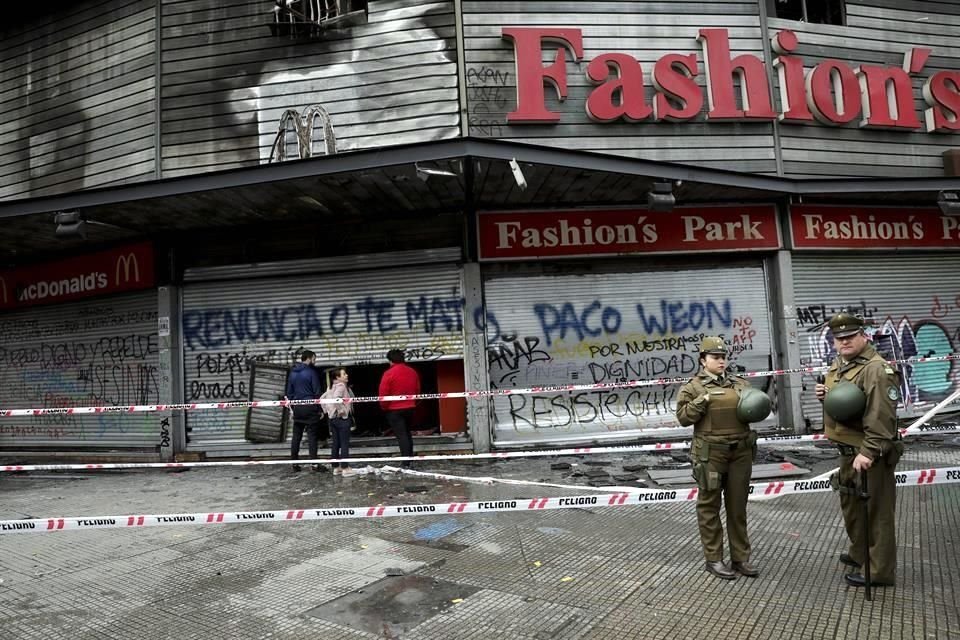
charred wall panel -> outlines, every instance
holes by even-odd
[[[155,67],[155,0],[114,0],[106,10],[101,2],[76,2],[48,11],[19,9],[0,31],[0,198],[26,198],[154,177]]]
[[[430,2],[370,1],[368,23],[337,31],[330,31],[315,40],[295,40],[273,36],[267,26],[273,19],[273,3],[236,0],[164,0],[162,21],[163,43],[162,137],[164,177],[268,162],[283,112],[294,108],[301,116],[313,105],[320,105],[330,114],[338,152],[455,137],[459,134],[455,24],[453,1]],[[312,132],[323,141],[318,127]]]

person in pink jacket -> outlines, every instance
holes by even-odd
[[[345,460],[349,457],[349,451],[352,421],[351,417],[353,408],[349,400],[354,397],[348,386],[349,377],[346,368],[339,367],[332,372],[333,378],[329,395],[326,397],[346,399],[343,403],[325,404],[324,408],[329,419],[331,434],[331,458]],[[347,477],[354,475],[347,462],[333,463],[334,474]]]

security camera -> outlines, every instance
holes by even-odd
[[[514,158],[509,161],[509,165],[513,174],[515,180],[520,190],[525,190],[527,186],[527,182],[519,164],[515,158]]]

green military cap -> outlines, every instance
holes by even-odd
[[[840,338],[853,335],[863,330],[864,320],[850,313],[842,312],[832,317],[827,324],[835,338]]]
[[[715,337],[706,337],[701,341],[700,352],[702,354],[727,354],[728,350],[722,338],[714,336]]]

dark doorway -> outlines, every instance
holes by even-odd
[[[353,434],[353,438],[377,438],[393,435],[387,426],[384,414],[378,402],[364,402],[355,404],[354,411],[356,430]],[[346,367],[349,377],[349,384],[355,396],[366,397],[378,395],[381,378],[388,367],[387,363],[380,364],[356,365]],[[417,404],[411,429],[418,435],[427,435],[440,434],[439,400],[421,400]],[[408,364],[419,373],[421,384],[421,393],[433,394],[438,392],[437,375],[437,366],[435,362],[414,362]],[[333,367],[324,366],[324,381],[328,385]]]

